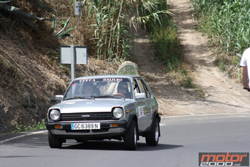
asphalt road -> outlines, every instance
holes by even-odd
[[[0,167],[49,167],[53,166],[68,167],[132,167],[136,166],[145,167],[194,167],[198,166],[198,158],[199,152],[250,152],[250,114],[236,115],[204,116],[174,117],[163,118],[161,124],[161,131],[162,135],[158,147],[152,147],[146,146],[144,138],[140,137],[139,145],[136,151],[128,151],[123,148],[123,142],[113,140],[109,141],[99,141],[84,143],[77,143],[73,140],[68,140],[61,149],[53,149],[49,148],[47,140],[47,135],[46,131],[39,131],[0,136]]]

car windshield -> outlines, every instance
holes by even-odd
[[[64,99],[66,100],[75,99],[80,99],[99,98],[132,98],[131,87],[131,85],[128,78],[102,78],[94,79],[90,78],[92,79],[81,79],[73,81],[69,87],[67,91]]]

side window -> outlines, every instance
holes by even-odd
[[[147,98],[151,97],[150,91],[148,89],[144,82],[143,83],[145,90],[146,96]]]
[[[140,93],[139,87],[137,82],[134,78],[133,83],[134,94],[135,93]]]
[[[149,98],[150,97],[150,93],[147,88],[144,82],[142,81],[144,80],[138,79],[138,82],[140,86],[141,90],[141,92],[146,94],[146,98]]]

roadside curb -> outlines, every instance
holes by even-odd
[[[39,134],[44,133],[48,130],[38,130],[36,131],[22,132],[16,133],[6,134],[0,135],[0,145],[13,140],[21,138],[28,136]]]

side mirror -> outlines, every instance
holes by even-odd
[[[146,98],[146,94],[144,93],[135,93],[135,99],[141,99]]]
[[[57,101],[62,101],[63,99],[63,95],[55,95],[55,96],[54,100]]]

